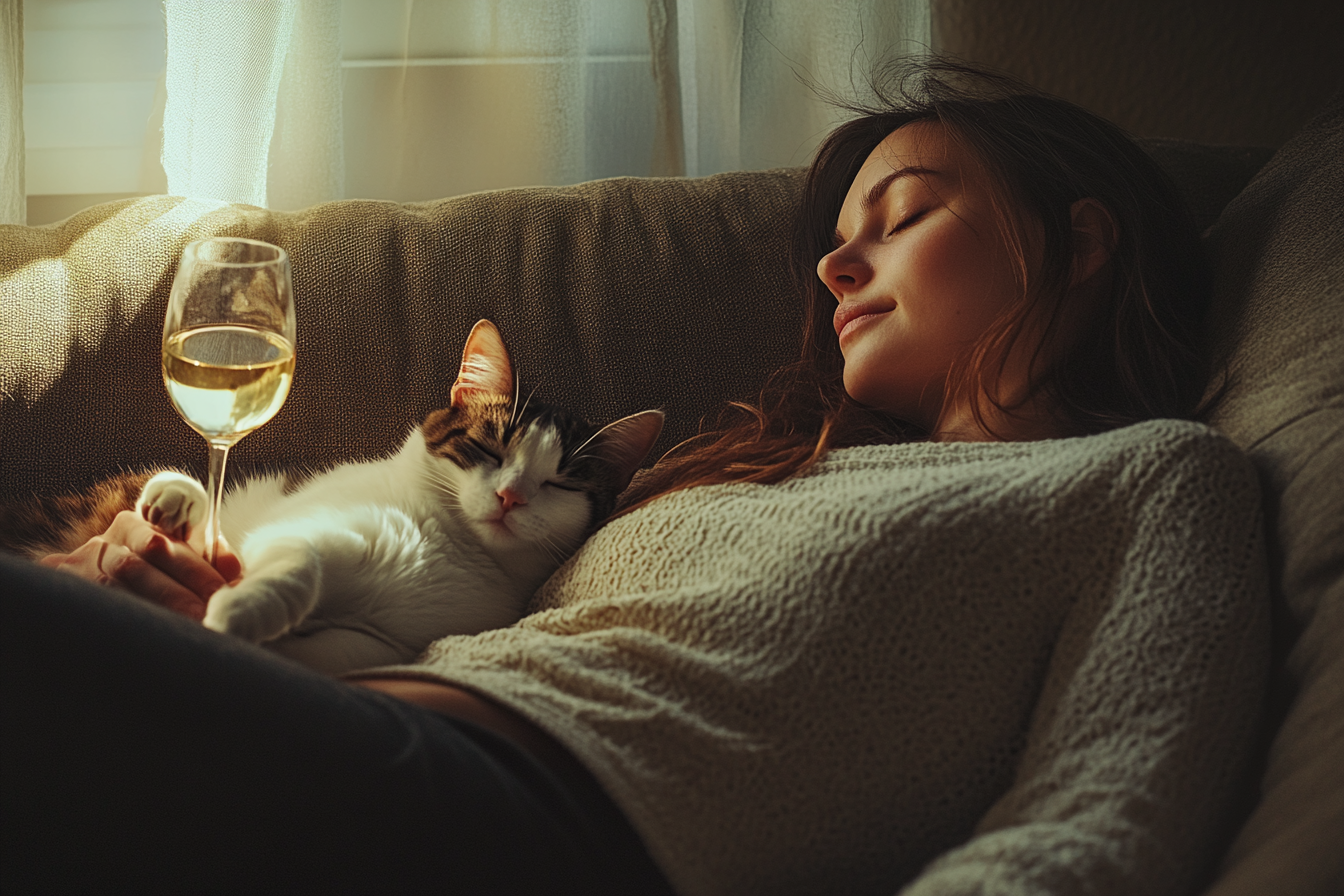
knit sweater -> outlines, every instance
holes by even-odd
[[[552,734],[589,768],[626,814],[678,892],[691,894],[903,893],[1170,894],[1189,892],[1216,856],[1234,787],[1245,768],[1266,675],[1269,624],[1258,490],[1252,467],[1228,440],[1196,423],[1155,421],[1096,436],[1025,443],[924,443],[836,450],[809,472],[778,485],[712,485],[671,493],[603,527],[537,594],[532,612],[511,628],[440,640],[397,674],[453,682],[507,705]]]

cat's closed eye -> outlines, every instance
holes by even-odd
[[[469,444],[491,461],[497,466],[502,465],[502,456],[496,451],[488,447],[476,439],[469,439]]]

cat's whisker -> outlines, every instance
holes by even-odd
[[[526,411],[531,400],[540,384],[538,382],[533,388],[525,400],[522,408],[518,413],[518,419],[521,420]]]
[[[609,429],[621,422],[624,418],[611,422],[598,429],[595,433],[577,447],[573,454],[576,456],[595,440],[601,436]]]
[[[431,466],[428,468],[426,477],[429,485],[455,501],[460,498],[460,486],[450,477]]]
[[[562,564],[573,551],[567,548],[562,544],[552,535],[547,535],[538,543],[552,560],[558,564]]]
[[[436,480],[433,484],[438,490],[451,497],[456,500],[460,497],[461,491],[460,487],[454,483],[444,480]]]
[[[514,382],[511,400],[510,416],[507,426],[508,431],[512,431],[521,417],[521,412],[519,409],[517,399],[520,389],[520,375],[515,367],[514,374]]]

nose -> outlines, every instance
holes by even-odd
[[[501,486],[496,493],[500,500],[502,508],[505,512],[518,505],[527,505],[527,500],[520,490],[512,486]]]
[[[871,276],[871,271],[860,255],[847,245],[843,245],[824,256],[818,261],[817,272],[819,277],[839,302],[846,294],[854,292],[863,287]]]

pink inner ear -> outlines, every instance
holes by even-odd
[[[466,341],[458,377],[451,389],[450,403],[458,407],[468,393],[481,393],[508,399],[512,398],[514,385],[512,366],[501,337],[493,324],[483,319],[474,326]]]

